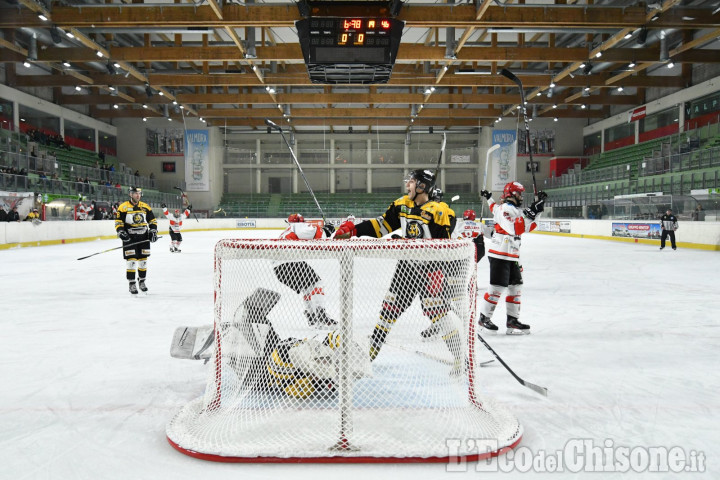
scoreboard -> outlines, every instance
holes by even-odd
[[[395,19],[387,18],[339,17],[312,17],[295,22],[301,46],[306,64],[364,64],[369,65],[376,64],[393,66],[400,43],[404,22]]]

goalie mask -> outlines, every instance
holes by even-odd
[[[174,215],[175,217],[179,217],[180,215],[180,211],[179,209],[175,209],[174,211]]]
[[[474,210],[470,209],[466,210],[465,210],[463,214],[463,219],[466,220],[475,220],[476,218],[476,214]]]
[[[301,223],[305,221],[303,216],[301,214],[295,213],[296,214],[291,214],[287,219],[287,223]]]

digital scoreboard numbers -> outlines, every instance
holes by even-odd
[[[329,69],[320,66],[337,65],[355,65],[354,69],[346,66],[347,70],[360,71],[358,66],[365,65],[366,72],[373,69],[387,72],[383,81],[379,75],[373,80],[359,83],[385,83],[389,78],[389,74],[395,61],[400,43],[404,22],[395,19],[385,18],[339,17],[312,17],[295,22],[304,58],[313,81],[317,83],[351,83],[337,81],[321,82],[313,78],[313,72]]]

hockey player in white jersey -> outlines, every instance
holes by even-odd
[[[181,252],[180,248],[179,248],[182,241],[181,228],[182,230],[183,220],[190,218],[192,205],[190,205],[181,213],[179,209],[175,209],[172,215],[170,215],[166,204],[162,203],[161,206],[163,209],[163,214],[169,219],[169,233],[171,238],[170,247],[170,252],[177,253]]]
[[[475,221],[476,217],[475,210],[469,209],[464,211],[463,216],[463,221],[457,222],[456,227],[453,233],[453,238],[463,238],[474,239],[483,235],[481,226]]]
[[[530,326],[519,321],[521,298],[522,276],[519,262],[520,256],[521,235],[537,228],[535,220],[543,209],[544,202],[547,196],[543,191],[537,192],[538,199],[527,208],[521,210],[524,188],[519,182],[510,182],[503,188],[502,203],[497,203],[493,200],[490,191],[481,190],[481,196],[486,198],[490,211],[493,215],[495,232],[490,238],[487,253],[490,265],[490,283],[480,308],[479,326],[495,332],[499,328],[490,320],[502,294],[506,289],[507,334],[529,334]]]
[[[278,280],[302,296],[305,307],[304,313],[310,326],[321,328],[336,325],[336,321],[328,317],[325,307],[325,294],[323,281],[315,271],[307,262],[286,262],[273,267]],[[321,228],[313,224],[305,222],[304,217],[298,213],[289,215],[287,220],[288,226],[280,236],[281,239],[296,240],[308,240],[328,238],[334,233],[334,227],[328,224]]]

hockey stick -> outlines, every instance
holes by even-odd
[[[489,161],[490,157],[493,152],[502,146],[499,144],[493,144],[488,150],[486,156],[486,162],[484,175],[483,182],[483,190],[487,190],[486,182],[489,165]],[[485,202],[482,202],[481,207],[481,218],[482,218],[485,206]]]
[[[183,196],[188,199],[188,203],[189,202],[189,198],[185,193],[182,188],[178,187],[174,187],[174,189],[176,189],[180,191],[181,192],[181,196]],[[193,211],[192,213],[197,222],[199,223],[199,220]]]
[[[145,242],[150,240],[145,240],[137,242],[112,248],[102,251],[86,256],[78,258],[77,259],[77,260],[81,260],[97,255],[124,248],[125,248],[138,245]],[[158,236],[157,239],[163,238],[163,236]]]
[[[390,346],[407,352],[414,353],[422,357],[444,364],[450,366],[454,366],[454,361],[449,360],[433,354],[418,350],[408,348],[386,341],[385,343]],[[493,359],[478,363],[477,366],[484,367],[495,361]]]
[[[526,134],[526,143],[530,161],[530,166],[533,183],[534,201],[538,201],[538,193],[535,175],[534,163],[532,153],[529,125],[527,114],[527,109],[525,105],[525,96],[522,83],[518,77],[508,70],[503,68],[500,73],[507,78],[515,83],[519,88],[521,99],[521,104],[523,115]]]
[[[442,158],[445,151],[447,139],[446,138],[446,134],[447,133],[443,132],[443,140],[441,145],[441,149],[438,158],[435,172],[436,182]]]
[[[319,203],[308,181],[292,148],[286,138],[283,132],[281,127],[269,119],[265,119],[265,123],[270,127],[278,131],[281,135],[286,144],[297,167],[303,179],[305,184],[322,216],[323,222],[324,224],[326,216]]]
[[[483,338],[478,332],[477,337],[483,344],[493,355],[508,371],[520,384],[535,391],[540,394],[547,397],[548,393],[547,388],[536,385],[532,383],[526,381],[519,377],[501,358],[493,349]]]

